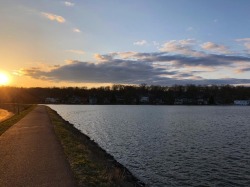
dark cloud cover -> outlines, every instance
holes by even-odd
[[[206,67],[219,66],[228,66],[237,62],[246,62],[250,63],[250,57],[239,56],[235,56],[212,54],[207,54],[203,53],[199,56],[176,55],[173,55],[166,53],[141,53],[134,55],[134,56],[139,58],[141,61],[150,62],[167,62],[176,61],[173,63],[179,66],[183,65],[190,66],[202,66]]]
[[[235,66],[238,62],[250,63],[250,57],[210,54],[204,54],[200,56],[194,56],[174,55],[164,52],[157,52],[155,53],[131,53],[130,57],[122,58],[121,59],[122,53],[116,53],[101,55],[96,55],[97,63],[74,61],[69,64],[57,67],[49,71],[44,71],[38,68],[31,68],[24,71],[26,75],[38,79],[43,79],[53,81],[60,81],[84,83],[112,83],[135,84],[145,83],[150,84],[168,85],[177,84],[250,84],[250,79],[237,79],[233,78],[223,79],[204,79],[196,75],[200,71],[194,71],[196,66],[200,66],[210,68]],[[182,67],[187,67],[193,67],[193,71],[187,72],[182,72],[175,69]],[[154,64],[158,62],[166,64],[166,67],[158,66]],[[245,71],[249,71],[249,69],[245,69]]]
[[[250,71],[250,67],[248,68],[244,68],[240,69],[240,72],[246,72]]]

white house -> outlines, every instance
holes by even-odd
[[[183,99],[175,99],[174,104],[175,105],[183,105],[184,103]]]
[[[52,104],[58,103],[59,99],[55,98],[53,98],[47,97],[49,98],[45,98],[45,103]]]
[[[234,103],[236,105],[241,105],[245,106],[250,105],[250,100],[235,100]]]
[[[198,99],[197,102],[198,105],[208,105],[208,100],[204,99]]]
[[[97,99],[94,95],[93,97],[89,97],[89,104],[93,105],[97,104]]]
[[[149,97],[145,96],[141,96],[143,97],[140,97],[140,102],[143,103],[149,103]]]

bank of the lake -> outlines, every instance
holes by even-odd
[[[55,129],[56,134],[60,140],[63,147],[66,155],[79,186],[111,186],[132,187],[146,186],[143,182],[136,178],[129,170],[114,159],[114,157],[109,154],[104,150],[96,143],[92,140],[86,135],[82,133],[71,124],[63,119],[57,112],[48,107],[48,112]]]

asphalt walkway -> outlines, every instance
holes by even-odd
[[[56,136],[48,115],[45,106],[37,106],[36,108],[16,124],[0,136],[0,187],[27,187],[31,186],[34,187],[38,186],[47,187],[68,187],[75,186],[75,182],[61,145]]]

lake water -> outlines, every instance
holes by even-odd
[[[250,186],[250,107],[226,106],[225,107],[219,106],[91,106],[87,105],[83,106],[69,105],[49,105],[52,109],[56,110],[59,114],[92,139],[124,165],[136,176],[151,186]]]

